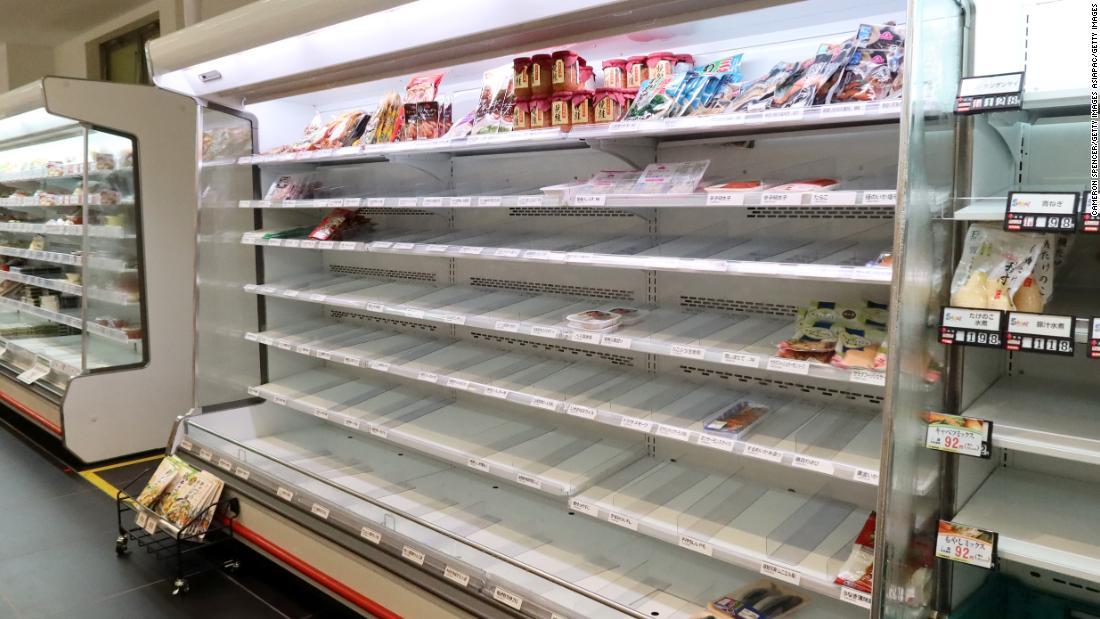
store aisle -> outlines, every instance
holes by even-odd
[[[0,414],[0,619],[79,618],[83,619],[218,618],[251,619],[343,619],[357,616],[245,547],[237,549],[243,565],[241,571],[231,576],[219,570],[191,578],[191,593],[183,600],[171,596],[172,573],[168,564],[157,561],[140,549],[121,559],[114,555],[115,519],[113,500],[66,465],[59,457],[30,444],[21,433],[35,431],[5,409]]]

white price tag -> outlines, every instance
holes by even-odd
[[[488,396],[497,398],[502,399],[506,399],[511,392],[509,390],[493,386],[486,386],[484,390],[484,394]]]
[[[414,243],[402,242],[396,242],[392,244],[392,249],[400,251],[408,251],[414,249],[415,245]]]
[[[792,568],[764,561],[761,566],[761,574],[798,586],[800,583],[800,572]]]
[[[490,465],[485,461],[481,459],[475,458],[467,458],[467,466],[486,473],[490,473]]]
[[[722,363],[737,366],[755,368],[760,368],[761,356],[746,353],[728,352],[723,352],[721,359]]]
[[[227,459],[223,458],[219,458],[217,464],[218,467],[223,469],[227,471],[232,471],[232,462]]]
[[[343,425],[349,429],[360,430],[361,426],[361,420],[356,418],[347,417],[343,421]]]
[[[320,504],[314,503],[311,507],[311,512],[315,515],[322,519],[327,520],[330,514],[330,510]]]
[[[424,553],[407,546],[402,547],[402,557],[417,565],[423,565],[425,558]]]
[[[761,195],[761,205],[767,206],[798,205],[802,204],[802,193],[796,192],[766,192]]]
[[[731,192],[729,193],[708,193],[706,197],[706,206],[739,206],[744,204],[744,194]]]
[[[600,334],[583,331],[575,331],[570,334],[569,339],[571,341],[580,343],[597,344],[600,340]]]
[[[421,205],[424,207],[443,207],[443,197],[426,197],[421,200]]]
[[[273,397],[274,404],[285,406],[288,402],[288,397],[281,395],[277,395]]]
[[[784,455],[783,451],[776,449],[753,444],[747,444],[744,453],[747,456],[760,459],[771,462],[778,463],[782,461]]]
[[[622,416],[620,420],[620,427],[643,432],[650,432],[653,426],[653,422],[628,416]]]
[[[212,460],[213,454],[209,449],[201,448],[199,452],[199,458],[208,462]]]
[[[29,369],[21,373],[17,377],[17,379],[26,384],[31,384],[44,377],[49,374],[50,370],[48,363],[42,363],[38,362]]]
[[[329,413],[327,409],[321,407],[312,409],[312,414],[317,417],[321,419],[325,419],[325,420],[329,419]]]
[[[503,201],[501,196],[479,196],[476,204],[480,207],[497,207],[501,206]]]
[[[519,196],[517,200],[517,205],[521,207],[541,207],[544,203],[544,196]]]
[[[361,198],[345,198],[340,201],[343,208],[357,208],[361,206],[362,202]]]
[[[879,471],[859,468],[856,468],[854,475],[854,480],[863,483],[871,485],[878,485],[880,477]]]
[[[678,357],[698,360],[702,360],[705,356],[705,349],[685,345],[673,344],[670,349],[671,355]]]
[[[367,527],[362,527],[360,532],[360,536],[365,539],[376,545],[380,544],[381,540],[381,534],[374,530]]]
[[[770,371],[775,371],[803,375],[808,375],[810,371],[810,363],[807,361],[774,357],[770,357],[765,368]]]
[[[459,248],[459,254],[470,255],[480,255],[485,248],[480,247],[468,246],[463,246]]]
[[[470,384],[468,380],[453,378],[446,378],[446,387],[463,390],[468,390]]]
[[[536,407],[539,408],[552,411],[557,411],[561,403],[560,401],[542,397],[533,397],[531,400],[531,404]]]
[[[569,502],[569,506],[573,511],[582,513],[591,517],[599,518],[599,510],[595,505],[576,498],[571,498]]]
[[[864,191],[862,203],[865,205],[894,205],[897,200],[897,191]]]
[[[542,488],[542,481],[530,475],[522,473],[516,474],[516,481],[520,484],[541,490]]]
[[[824,192],[818,192],[811,194],[811,204],[819,206],[854,205],[858,194],[853,191],[828,191]]]
[[[613,512],[609,512],[607,518],[608,522],[634,531],[638,531],[638,521],[634,518]]]
[[[811,470],[830,475],[834,474],[834,467],[832,462],[819,458],[808,456],[801,454],[796,454],[793,460],[792,465],[797,468],[801,468]]]
[[[870,609],[872,605],[872,595],[849,587],[841,587],[840,596],[841,601],[856,605],[866,609]]]
[[[242,479],[246,481],[250,478],[250,474],[252,474],[248,470],[238,466],[235,471],[235,475]]]
[[[536,326],[532,326],[530,332],[533,336],[552,338],[561,338],[561,329],[554,327]]]
[[[493,589],[493,598],[498,601],[516,610],[520,610],[523,604],[523,598],[498,586]]]
[[[632,339],[627,337],[616,335],[604,335],[599,339],[602,345],[614,348],[625,349],[631,348],[632,343]]]
[[[318,249],[327,250],[335,249],[337,244],[335,241],[318,241],[317,245]]]
[[[397,201],[398,207],[415,207],[418,203],[418,199],[415,197],[400,197]]]
[[[403,310],[403,313],[408,317],[416,319],[423,319],[425,315],[425,311],[418,309],[408,308]]]
[[[936,548],[936,557],[990,569],[994,568],[997,538],[997,533],[944,520],[939,520]]]
[[[512,333],[517,333],[519,330],[519,323],[508,321],[496,321],[494,325],[494,330]]]
[[[728,438],[715,436],[700,432],[698,440],[699,445],[728,452],[732,452],[735,444],[735,440]]]
[[[850,380],[855,383],[866,384],[876,386],[884,387],[886,383],[886,376],[884,372],[857,368],[851,370],[850,376]]]
[[[678,427],[661,424],[657,424],[656,433],[659,436],[671,438],[678,440],[687,442],[691,439],[693,432],[687,429]]]
[[[566,409],[566,413],[569,415],[586,419],[595,419],[597,416],[597,410],[594,408],[573,404],[569,404]]]
[[[143,528],[147,534],[152,535],[156,533],[158,525],[158,518],[154,516],[155,517],[148,517],[145,524]]]
[[[379,208],[385,206],[386,198],[367,198],[365,201],[365,206],[372,208]]]
[[[426,251],[434,253],[446,252],[449,247],[448,245],[438,244],[430,244],[426,246]]]
[[[374,302],[366,302],[364,306],[367,311],[375,313],[385,313],[385,307],[383,304]]]
[[[294,494],[293,492],[282,487],[277,487],[276,493],[278,497],[286,501],[291,502],[293,501]]]
[[[388,431],[385,427],[377,425],[371,424],[369,426],[369,433],[374,436],[384,439],[388,438]]]
[[[470,579],[469,576],[464,573],[454,569],[449,566],[445,566],[444,575],[447,579],[458,584],[463,587],[467,587]]]
[[[472,197],[465,196],[463,197],[454,197],[450,198],[449,202],[449,206],[454,207],[468,207],[472,205]]]
[[[606,195],[600,194],[594,194],[592,195],[578,195],[573,197],[572,202],[574,206],[604,206],[606,203]]]
[[[186,451],[191,451],[193,448],[193,444],[188,438],[183,438],[180,442],[180,447]]]
[[[440,375],[430,372],[422,371],[417,373],[417,380],[425,382],[437,383]]]
[[[708,543],[686,535],[681,534],[678,539],[678,545],[683,548],[708,556],[713,556],[713,547]]]
[[[299,244],[300,248],[310,249],[314,249],[318,247],[318,242],[314,240],[301,240]]]
[[[494,256],[502,257],[513,258],[520,256],[522,250],[515,248],[497,248],[493,253]]]

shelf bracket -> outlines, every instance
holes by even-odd
[[[420,171],[437,180],[450,186],[452,182],[453,170],[451,155],[443,153],[425,153],[416,155],[404,154],[392,154],[385,156],[388,162],[409,167]]]
[[[599,139],[587,140],[589,147],[593,150],[608,154],[639,170],[656,161],[656,140],[651,138],[635,138],[631,139]]]

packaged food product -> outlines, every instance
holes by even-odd
[[[484,75],[483,84],[471,129],[472,134],[477,135],[510,130],[515,99],[512,89],[512,67],[505,66],[487,71]]]
[[[674,72],[686,72],[691,70],[694,65],[694,57],[690,54],[676,54]]]
[[[676,55],[667,51],[662,51],[649,54],[646,58],[646,66],[648,71],[648,75],[647,79],[658,79],[663,76],[672,74],[674,71],[674,66],[676,62]]]
[[[425,75],[413,76],[406,86],[405,103],[420,103],[434,100],[436,98],[439,85],[443,77],[443,73],[434,73]]]
[[[559,50],[552,53],[552,92],[574,91],[581,87],[580,67],[586,62],[577,54],[570,50]]]
[[[740,400],[729,406],[722,409],[714,416],[704,423],[704,430],[730,437],[739,437],[760,421],[771,409],[767,405],[746,400]]]
[[[738,619],[776,619],[789,616],[806,605],[808,601],[801,592],[767,579],[762,579],[717,599],[708,605],[709,610],[722,616]]]
[[[338,148],[352,144],[364,131],[368,117],[364,112],[356,110],[341,114],[325,125],[320,140],[310,146],[314,148]]]
[[[632,192],[642,172],[631,170],[620,171],[616,170],[601,170],[591,177],[586,184],[586,191],[595,194],[616,194]]]
[[[415,141],[417,138],[417,122],[416,103],[405,103],[403,106],[403,113],[405,120],[402,129],[401,141]]]
[[[626,87],[626,59],[610,59],[602,61],[603,89],[617,89]]]
[[[710,162],[709,160],[694,161],[673,163],[655,163],[647,166],[635,184],[634,193],[694,193]]]
[[[316,192],[321,187],[321,183],[308,174],[288,174],[278,176],[269,188],[264,197],[265,200],[289,200],[310,199],[314,197]]]
[[[1044,308],[1044,302],[1043,297],[1035,280],[1031,277],[1027,277],[1012,298],[1013,303],[1017,311],[1035,313],[1041,313]]]
[[[151,477],[135,501],[146,508],[153,508],[160,500],[165,491],[181,473],[191,468],[176,456],[169,456],[162,459]]]
[[[788,80],[798,68],[797,64],[785,62],[779,62],[767,74],[748,84],[742,86],[738,95],[727,108],[728,112],[750,111],[766,107],[776,88]]]
[[[592,102],[593,96],[593,92],[588,90],[574,91],[570,102],[571,120],[571,125],[578,125],[591,124],[593,120]]]
[[[994,225],[972,223],[965,237],[962,255],[951,286],[951,306],[1008,310],[1016,309],[1013,299],[1029,277],[1036,284],[1043,306],[1049,301],[1053,280],[1053,270],[1051,244],[1047,235],[1024,235],[1007,232]],[[1039,303],[1031,297],[1033,292],[1029,291],[1022,298],[1033,308]]]
[[[638,91],[636,98],[630,107],[625,117],[630,120],[641,120],[666,117],[673,108],[678,92],[690,74],[681,73],[668,75],[652,80],[646,80]]]
[[[572,113],[571,108],[571,104],[574,94],[572,91],[557,91],[551,97],[551,111],[550,116],[551,122],[551,126],[567,128],[571,126]]]
[[[590,91],[594,91],[596,87],[596,80],[594,70],[591,66],[585,65],[580,66],[580,77],[578,90]]]
[[[829,363],[834,356],[839,338],[838,330],[846,326],[858,326],[861,315],[858,309],[841,306],[833,302],[819,301],[798,310],[794,336],[778,344],[777,356],[791,359]]]
[[[838,45],[822,44],[811,63],[791,82],[777,89],[771,103],[771,107],[805,107],[826,101],[829,90],[828,85],[832,84],[835,78],[849,63],[855,51],[855,42],[850,40]]]
[[[839,181],[835,179],[821,178],[823,179],[805,179],[782,184],[773,187],[769,190],[779,192],[800,192],[823,191],[831,190],[839,186]]]
[[[368,125],[369,132],[365,131],[361,141],[368,144],[383,144],[393,142],[397,136],[402,124],[403,108],[400,98],[396,92],[389,92],[383,98]]]
[[[741,82],[742,78],[741,67],[743,56],[742,52],[729,56],[723,57],[705,65],[694,69],[696,73],[711,75],[729,75],[733,82]],[[691,55],[686,55],[686,59],[691,59]]]
[[[892,251],[882,251],[875,259],[868,262],[867,266],[892,266]]]
[[[309,234],[309,238],[323,241],[328,240],[340,240],[349,236],[365,225],[369,224],[370,220],[363,217],[358,213],[348,209],[338,208],[329,212],[324,218]]]
[[[531,70],[531,57],[518,57],[513,60],[513,87],[517,101],[529,99],[532,93],[531,88],[530,74]]]
[[[531,57],[531,63],[530,67],[531,75],[530,79],[531,97],[548,97],[553,91],[552,77],[553,69],[553,58],[548,54],[537,54]]]
[[[416,120],[416,127],[415,131],[417,139],[433,139],[442,135],[440,132],[440,106],[438,102],[434,101],[429,101],[416,104],[415,114]]]
[[[889,67],[889,52],[883,50],[861,49],[853,54],[840,79],[830,95],[829,102],[875,101],[887,98],[893,89],[894,74]]]
[[[626,83],[625,87],[629,89],[637,89],[641,87],[642,83],[649,79],[648,75],[647,56],[640,55],[630,57],[626,59]]]
[[[99,171],[116,169],[116,159],[114,153],[92,151],[90,154],[93,158],[94,164],[94,169]]]
[[[598,88],[593,98],[593,118],[595,123],[605,123],[618,121],[622,116],[626,110],[625,103],[625,98],[621,90],[616,88]]]
[[[621,317],[621,325],[628,326],[636,324],[643,320],[648,313],[648,311],[636,308],[628,307],[616,307],[606,310],[610,313]]]
[[[856,368],[875,369],[879,351],[886,338],[886,332],[876,328],[872,324],[866,323],[855,326],[844,326],[837,331],[838,340],[835,353],[830,362],[835,366],[843,368]]]
[[[867,593],[872,593],[876,518],[876,512],[871,512],[854,542],[848,558],[841,568],[835,580],[836,584],[849,587]]]
[[[733,192],[743,192],[762,191],[768,187],[762,180],[750,180],[748,181],[731,181],[706,187],[703,191],[716,193]]]
[[[543,97],[537,97],[529,100],[529,125],[531,129],[535,129],[549,127],[551,118],[550,109],[550,99]]]
[[[566,318],[570,325],[576,328],[594,331],[618,327],[623,319],[620,315],[600,310],[588,310],[578,313],[567,315]]]
[[[524,130],[530,128],[529,119],[529,101],[525,100],[521,101],[517,100],[513,112],[513,130]]]

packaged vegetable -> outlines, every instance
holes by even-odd
[[[872,593],[876,516],[876,512],[871,512],[854,542],[849,556],[835,578],[835,583],[842,586],[846,586],[867,593]]]
[[[990,224],[972,224],[965,237],[963,252],[951,286],[951,305],[959,307],[1010,310],[1015,309],[1013,298],[1029,277],[1033,278],[1044,305],[1049,301],[1053,276],[1051,244],[1048,235],[1025,235],[1010,233]],[[1036,305],[1035,300],[1028,300],[1029,305]]]
[[[747,400],[740,400],[729,406],[722,409],[713,417],[704,423],[704,430],[729,437],[739,437],[760,421],[770,410],[768,406]]]
[[[152,509],[160,500],[163,494],[182,472],[191,468],[176,456],[169,456],[162,459],[153,474],[135,501],[143,506]]]
[[[1043,297],[1035,280],[1031,277],[1026,277],[1018,291],[1013,295],[1012,300],[1016,310],[1023,312],[1040,313],[1044,310],[1044,302]]]
[[[767,579],[762,579],[717,599],[708,605],[709,610],[722,616],[738,619],[777,619],[781,617],[788,617],[807,604],[807,600],[801,592]]]
[[[439,85],[443,77],[443,73],[437,73],[412,77],[406,87],[405,103],[421,103],[435,100]]]

